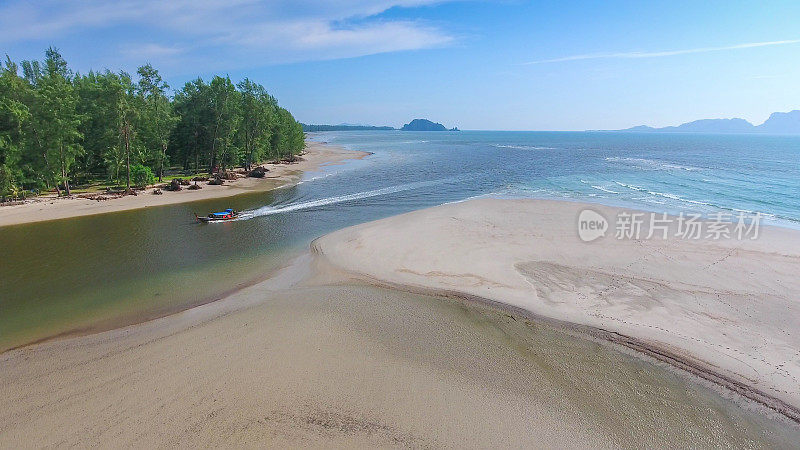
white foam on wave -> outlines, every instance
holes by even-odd
[[[645,170],[673,170],[696,171],[704,170],[703,168],[692,166],[677,164],[664,161],[642,158],[620,157],[608,157],[604,160],[611,162],[624,163]]]
[[[603,188],[605,187],[595,185],[591,185],[592,188],[605,192],[613,194],[618,194],[620,193],[606,188]]]
[[[640,192],[644,192],[650,195],[660,197],[666,198],[677,201],[682,202],[698,205],[707,206],[716,206],[710,203],[702,201],[688,199],[675,194],[650,190],[639,186],[624,183],[616,181],[614,181],[617,185],[636,191]]]
[[[620,193],[609,189],[606,187],[592,184],[588,181],[581,179],[580,182],[584,184],[590,185],[593,189],[599,190],[608,193],[614,194],[618,194]],[[591,196],[595,196],[597,194],[588,194]]]
[[[646,189],[642,188],[638,186],[628,184],[616,181],[613,182],[617,184],[617,185],[633,190],[634,190],[642,192],[646,192]]]
[[[266,206],[253,210],[241,212],[238,220],[245,220],[275,214],[307,209],[373,197],[374,197],[436,185],[458,180],[461,177],[453,177],[443,179],[410,183],[372,190],[304,202],[290,204],[282,206]]]
[[[516,145],[492,144],[493,147],[500,148],[512,149],[529,150],[557,150],[553,147],[542,146],[538,146]]]

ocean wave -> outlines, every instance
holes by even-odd
[[[676,214],[681,211],[698,213],[706,216],[717,213],[730,213],[732,220],[737,220],[738,215],[752,216],[758,214],[768,223],[795,228],[800,228],[800,218],[782,214],[770,213],[754,208],[732,207],[724,204],[687,198],[674,193],[657,191],[636,185],[615,181],[616,185],[630,189],[628,193],[620,193],[613,197],[586,191],[572,191],[565,186],[558,188],[546,188],[538,186],[512,185],[486,195],[501,198],[543,198],[572,200],[596,202],[608,202],[614,200],[611,205],[631,207],[658,212],[668,212],[672,214]],[[580,182],[599,190],[604,191],[605,187],[592,185],[589,181],[580,178]]]
[[[493,147],[498,148],[512,149],[529,150],[557,150],[554,147],[540,146],[516,145],[492,144]]]
[[[636,191],[641,192],[645,192],[650,195],[655,196],[666,198],[673,200],[694,204],[706,206],[715,206],[712,204],[707,202],[695,200],[687,199],[676,194],[666,192],[652,191],[643,187],[624,183],[618,181],[614,181],[617,185]]]
[[[591,188],[602,191],[608,193],[614,194],[618,194],[620,193],[609,189],[606,187],[592,184],[588,181],[581,179],[580,180],[581,183],[589,185]],[[590,194],[589,195],[593,196],[596,194]]]
[[[725,211],[733,213],[734,215],[738,214],[753,215],[758,214],[765,218],[774,219],[787,220],[791,222],[800,222],[798,219],[791,217],[778,215],[762,211],[732,207],[709,201],[695,200],[671,193],[648,190],[639,186],[631,185],[615,181],[616,184],[640,192],[645,192],[651,196],[663,198],[686,204],[693,205],[712,211]],[[655,200],[651,197],[631,197],[635,201],[642,201],[648,203],[666,204],[664,202]]]
[[[591,185],[592,188],[608,193],[615,194],[619,194],[619,192],[613,191],[604,187],[595,185]]]
[[[629,189],[638,191],[643,192],[647,192],[647,190],[641,187],[624,183],[618,181],[614,181],[614,183],[622,187],[628,188]]]
[[[623,163],[645,170],[673,170],[696,171],[704,170],[703,168],[699,167],[677,164],[664,161],[641,158],[619,157],[607,157],[604,161],[612,162]]]

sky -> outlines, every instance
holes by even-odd
[[[43,58],[46,47],[57,47],[75,71],[104,70],[135,72],[137,66],[151,62],[175,90],[198,76],[228,75],[235,81],[247,77],[260,83],[303,123],[349,123],[400,126],[414,118],[426,118],[463,129],[506,130],[561,130],[616,129],[638,125],[667,126],[698,119],[741,117],[759,125],[773,112],[800,109],[800,1],[580,1],[288,0],[119,0],[111,3],[105,0],[4,0],[0,5],[0,51],[15,61]]]

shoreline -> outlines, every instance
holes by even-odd
[[[775,289],[756,281],[755,286],[771,293],[760,297],[769,313],[748,322],[748,299],[741,286],[709,287],[701,277],[691,278],[698,255],[712,247],[708,242],[697,242],[697,248],[647,248],[642,263],[659,269],[636,274],[625,273],[624,265],[605,262],[604,257],[618,262],[638,253],[636,249],[619,250],[594,243],[562,246],[565,240],[577,241],[573,212],[582,206],[609,212],[620,209],[587,204],[538,200],[491,200],[471,201],[435,207],[336,231],[313,241],[311,250],[334,266],[366,282],[405,291],[472,300],[538,320],[549,321],[653,358],[763,405],[794,422],[800,424],[800,411],[795,381],[800,371],[791,357],[798,347],[790,343],[798,330],[790,322],[798,307],[790,302],[794,285],[783,299]],[[763,232],[768,236],[746,248],[728,247],[709,261],[713,266],[746,253],[751,256],[780,252],[776,259],[790,259],[775,271],[789,276],[797,263],[800,235],[778,227]],[[548,213],[548,207],[558,209],[562,220],[567,209],[566,231],[514,222],[525,229],[518,232],[493,218],[510,214]],[[537,239],[552,239],[557,245],[537,261],[534,257],[537,251],[512,251],[507,245],[522,246],[521,237],[534,247]],[[697,299],[720,294],[734,299],[720,299],[731,307],[726,311]],[[517,254],[497,264],[488,262],[506,249]],[[378,236],[390,234],[397,237],[390,243],[381,242]],[[673,263],[659,265],[645,258],[660,259]],[[752,271],[762,261],[737,269]],[[566,260],[558,261],[560,251],[571,254]],[[462,229],[452,223],[469,222]],[[695,301],[697,305],[679,305],[685,301]],[[768,285],[771,273],[762,273]],[[766,328],[779,328],[771,336]],[[758,338],[757,349],[748,347]],[[740,276],[733,271],[725,279]],[[722,330],[715,334],[708,333],[716,327]],[[781,319],[790,321],[781,329]],[[683,288],[690,296],[678,295]],[[684,264],[683,271],[674,266]]]
[[[761,408],[749,409],[711,388],[652,362],[546,320],[530,323],[513,317],[504,306],[437,295],[433,297],[366,285],[311,253],[304,253],[269,279],[219,300],[159,319],[87,336],[53,341],[0,354],[0,390],[10,405],[0,416],[0,442],[43,446],[58,442],[86,446],[101,442],[122,444],[258,442],[284,446],[294,442],[371,446],[395,445],[458,446],[471,439],[476,428],[487,434],[482,446],[530,447],[545,437],[568,448],[588,444],[597,447],[686,442],[689,446],[714,443],[720,446],[786,446],[798,432],[796,426]],[[145,425],[150,432],[145,436],[127,424]],[[696,431],[690,437],[683,432],[687,426]]]
[[[0,207],[0,227],[123,211],[159,206],[234,196],[247,193],[269,191],[297,183],[301,180],[303,173],[316,171],[325,166],[339,164],[346,160],[359,159],[369,156],[368,152],[350,150],[338,146],[310,141],[306,141],[307,146],[301,160],[295,163],[261,164],[270,170],[264,178],[242,178],[219,186],[209,185],[203,182],[201,190],[189,190],[185,188],[177,192],[163,190],[163,195],[153,195],[153,187],[137,192],[138,196],[128,195],[101,201],[73,196],[72,198],[38,198],[27,203]]]

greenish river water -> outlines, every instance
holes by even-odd
[[[293,225],[290,217],[284,217],[265,227],[251,223],[199,225],[194,221],[193,213],[231,207],[243,209],[273,201],[276,193],[258,193],[224,199],[158,207],[0,228],[0,246],[3,250],[3,267],[0,271],[0,284],[3,288],[0,321],[0,351],[61,334],[107,329],[162,315],[215,299],[266,274],[286,263],[300,247],[301,237],[291,232]],[[292,195],[292,189],[283,189],[280,195]]]

